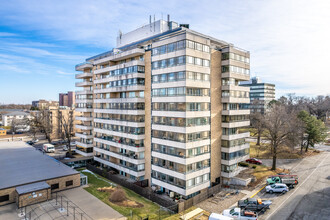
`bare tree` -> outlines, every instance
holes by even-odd
[[[67,115],[61,114],[60,110],[58,111],[59,129],[63,130],[62,131],[62,136],[66,141],[68,145],[68,153],[70,157],[72,154],[71,147],[71,143],[72,139],[74,136],[74,111],[72,108]]]
[[[276,170],[276,163],[278,151],[278,148],[289,144],[294,145],[297,140],[295,137],[296,135],[296,131],[295,124],[297,120],[296,114],[293,112],[288,112],[286,106],[282,104],[278,103],[279,104],[273,104],[265,116],[263,121],[264,127],[266,131],[265,134],[266,138],[270,141],[270,145],[273,159],[272,170]]]
[[[50,144],[51,142],[51,136],[53,128],[51,121],[50,115],[48,110],[42,110],[38,112],[37,111],[32,120],[32,123],[35,127],[38,130],[42,133],[45,134],[46,138]]]
[[[264,121],[264,115],[258,112],[255,112],[250,115],[251,125],[255,130],[256,130],[255,135],[257,135],[257,141],[256,145],[260,146],[261,136],[264,130],[265,130],[264,127],[263,123]]]

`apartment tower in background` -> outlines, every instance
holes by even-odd
[[[81,139],[78,144],[88,149],[94,149],[94,160],[100,163],[102,167],[116,170],[119,174],[136,181],[146,179],[152,187],[167,192],[173,192],[187,198],[194,196],[204,189],[218,183],[230,184],[231,179],[241,171],[237,164],[249,157],[249,144],[245,142],[245,138],[249,137],[249,133],[240,129],[249,126],[249,110],[244,108],[249,101],[249,88],[239,86],[239,82],[249,80],[249,52],[235,47],[230,43],[190,30],[187,25],[182,25],[169,21],[159,20],[117,37],[117,47],[110,51],[87,59],[85,63],[76,66],[76,70],[83,72],[76,75],[76,79],[83,79],[75,85],[84,89],[76,92],[77,111],[83,112],[83,116],[76,118],[82,121],[77,127],[82,131],[76,135]]]
[[[59,96],[59,106],[61,106],[74,107],[75,103],[75,93],[71,91],[67,92],[69,93],[60,93]]]

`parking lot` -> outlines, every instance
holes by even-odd
[[[67,151],[62,148],[67,144],[59,144],[59,143],[54,145],[55,147],[55,153],[47,153],[48,156],[49,154],[49,156],[57,158],[58,157],[65,157]],[[43,150],[43,144],[48,144],[48,141],[46,140],[41,140],[36,143],[32,145],[32,146],[41,151]],[[76,148],[72,146],[71,148],[72,150]]]
[[[260,215],[258,219],[329,219],[330,213],[330,205],[329,201],[330,197],[330,152],[324,152],[315,156],[304,158],[304,159],[294,163],[291,167],[291,173],[299,175],[299,184],[288,192],[284,194],[277,193],[271,194],[266,192],[265,188],[256,194],[253,198],[259,198],[263,200],[271,200],[272,202],[271,209]]]

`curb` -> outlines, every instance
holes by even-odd
[[[266,187],[266,183],[264,186],[251,196],[249,197],[252,198],[257,194],[263,189]]]

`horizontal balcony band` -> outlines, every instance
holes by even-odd
[[[85,133],[87,134],[81,133],[76,132],[75,135],[77,137],[85,139],[93,139],[93,135],[91,134],[89,134]]]
[[[138,65],[143,66],[145,65],[145,62],[140,60],[133,60],[135,61],[131,61],[126,63],[115,65],[109,67],[101,68],[103,69],[98,69],[94,71],[94,74],[98,74],[107,72],[127,67],[134,66]]]
[[[222,78],[232,78],[242,81],[249,81],[250,79],[250,75],[248,74],[242,74],[231,72],[226,72],[221,74]]]
[[[85,121],[92,121],[93,119],[93,117],[78,116],[77,116],[75,118],[76,120]]]
[[[76,149],[75,152],[81,155],[86,157],[91,156],[93,156],[93,152],[89,152],[89,153]]]
[[[249,89],[251,88],[242,86],[234,85],[222,85],[221,89],[224,90],[229,91],[227,90],[236,91],[241,91],[248,92],[251,90]]]
[[[145,122],[130,122],[126,121],[112,120],[102,119],[94,118],[94,122],[109,124],[116,125],[132,127],[145,127]]]
[[[145,159],[136,159],[126,156],[123,155],[115,152],[113,152],[98,148],[99,147],[94,147],[94,151],[96,152],[103,153],[103,154],[108,155],[115,158],[126,161],[130,163],[137,164],[135,165],[143,164],[145,163]]]
[[[77,147],[88,148],[93,148],[93,143],[87,144],[88,143],[84,143],[77,141],[76,140],[76,145]]]
[[[197,185],[188,189],[183,189],[174,185],[173,185],[169,183],[164,182],[154,178],[151,179],[152,183],[152,184],[163,187],[164,188],[168,189],[182,195],[187,196],[206,188],[210,187],[210,181],[208,181],[199,185]]]
[[[145,86],[143,85],[134,85],[130,86],[121,86],[109,88],[101,89],[96,89],[94,90],[94,94],[103,93],[115,92],[132,91],[143,91],[145,90]]]
[[[186,127],[170,126],[164,125],[152,124],[152,129],[155,130],[168,131],[180,133],[186,133],[184,134],[199,132],[206,131],[210,131],[210,125],[206,125],[196,126]]]
[[[129,174],[134,176],[137,177],[143,176],[145,175],[145,171],[144,170],[142,171],[135,171],[126,167],[122,165],[113,163],[109,161],[102,159],[98,157],[94,156],[94,160],[111,167],[120,171],[122,171]]]
[[[121,148],[127,150],[135,152],[143,152],[145,151],[145,147],[142,147],[132,146],[120,143],[108,140],[102,138],[94,137],[94,141],[100,143],[112,146],[113,147]]]
[[[93,91],[91,90],[78,90],[80,91],[75,91],[75,94],[78,95],[86,95],[93,94]]]
[[[231,153],[245,149],[250,148],[250,144],[249,143],[245,143],[245,144],[232,147],[223,147],[222,145],[221,150],[222,151],[220,152]]]
[[[85,73],[80,73],[75,75],[75,78],[78,79],[90,78],[93,77],[93,73],[89,72],[83,72]]]
[[[204,117],[210,117],[210,111],[152,111],[152,116],[169,117],[174,117],[187,118]]]
[[[85,69],[92,69],[93,67],[93,65],[91,63],[85,62],[84,63],[78,64],[75,66],[75,70],[78,71],[83,71]]]
[[[246,132],[244,133],[229,135],[222,135],[222,140],[234,140],[244,138],[249,138],[250,136],[250,132]]]
[[[181,87],[185,87],[200,88],[210,88],[210,81],[195,81],[187,79],[188,80],[178,81],[169,82],[161,83],[153,83],[152,85],[152,89],[163,88]]]
[[[97,132],[105,134],[110,135],[126,138],[132,139],[135,140],[141,140],[145,139],[145,135],[143,134],[137,135],[139,134],[134,134],[118,132],[105,129],[95,128],[94,127],[94,132]]]
[[[76,82],[75,85],[77,87],[88,87],[86,86],[90,87],[88,86],[93,86],[93,82],[87,81],[83,82]]]
[[[74,126],[78,129],[85,130],[92,130],[93,129],[92,125],[85,125],[77,124]]]
[[[245,169],[240,167],[239,167],[235,170],[236,171],[228,172],[221,171],[221,176],[227,178],[231,178],[236,176],[243,170]]]
[[[250,114],[250,110],[249,109],[245,110],[246,109],[242,110],[222,110],[222,115],[248,115]]]
[[[189,149],[203,146],[208,145],[210,145],[210,139],[202,140],[193,142],[185,143],[184,143],[173,141],[162,139],[156,138],[152,138],[152,143],[168,146],[174,147],[182,149]]]
[[[78,103],[93,103],[93,99],[76,99],[75,102]]]
[[[94,109],[95,114],[96,113],[100,113],[117,114],[134,115],[145,115],[145,110],[121,110],[105,109]]]
[[[137,103],[135,102],[144,103],[145,101],[145,99],[143,98],[108,98],[106,99],[94,99],[94,103]]]
[[[250,103],[250,99],[249,97],[245,98],[228,97],[222,97],[221,100],[222,103]]]
[[[94,61],[94,63],[95,65],[105,63],[111,61],[116,61],[125,59],[129,58],[134,57],[145,54],[145,50],[140,48],[136,48],[134,49],[121,52],[113,53],[110,55],[100,59]]]
[[[136,72],[134,73],[125,74],[121,75],[109,76],[106,78],[100,79],[96,79],[94,80],[94,84],[105,83],[113,81],[123,80],[127,79],[138,78],[145,78],[145,73],[140,73]]]
[[[186,165],[194,163],[208,159],[210,159],[210,153],[207,153],[195,156],[194,157],[184,158],[179,157],[161,153],[160,152],[152,151],[152,156],[155,157],[162,159],[171,161],[175,161],[177,163],[181,164]]]
[[[246,120],[246,121],[235,122],[231,122],[227,123],[228,122],[222,122],[221,126],[224,128],[232,128],[243,127],[250,126],[250,120]]]
[[[155,171],[163,173],[180,179],[183,180],[188,180],[205,174],[210,173],[210,167],[201,168],[201,169],[193,171],[186,173],[182,173],[171,170],[170,167],[168,170],[167,168],[155,165],[152,164],[151,167],[152,171]]]
[[[169,97],[152,97],[152,102],[210,102],[210,96],[171,96]]]
[[[221,164],[230,166],[235,164],[239,164],[237,163],[247,160],[249,157],[249,155],[244,155],[246,156],[239,157],[234,159],[228,160],[221,159]]]

